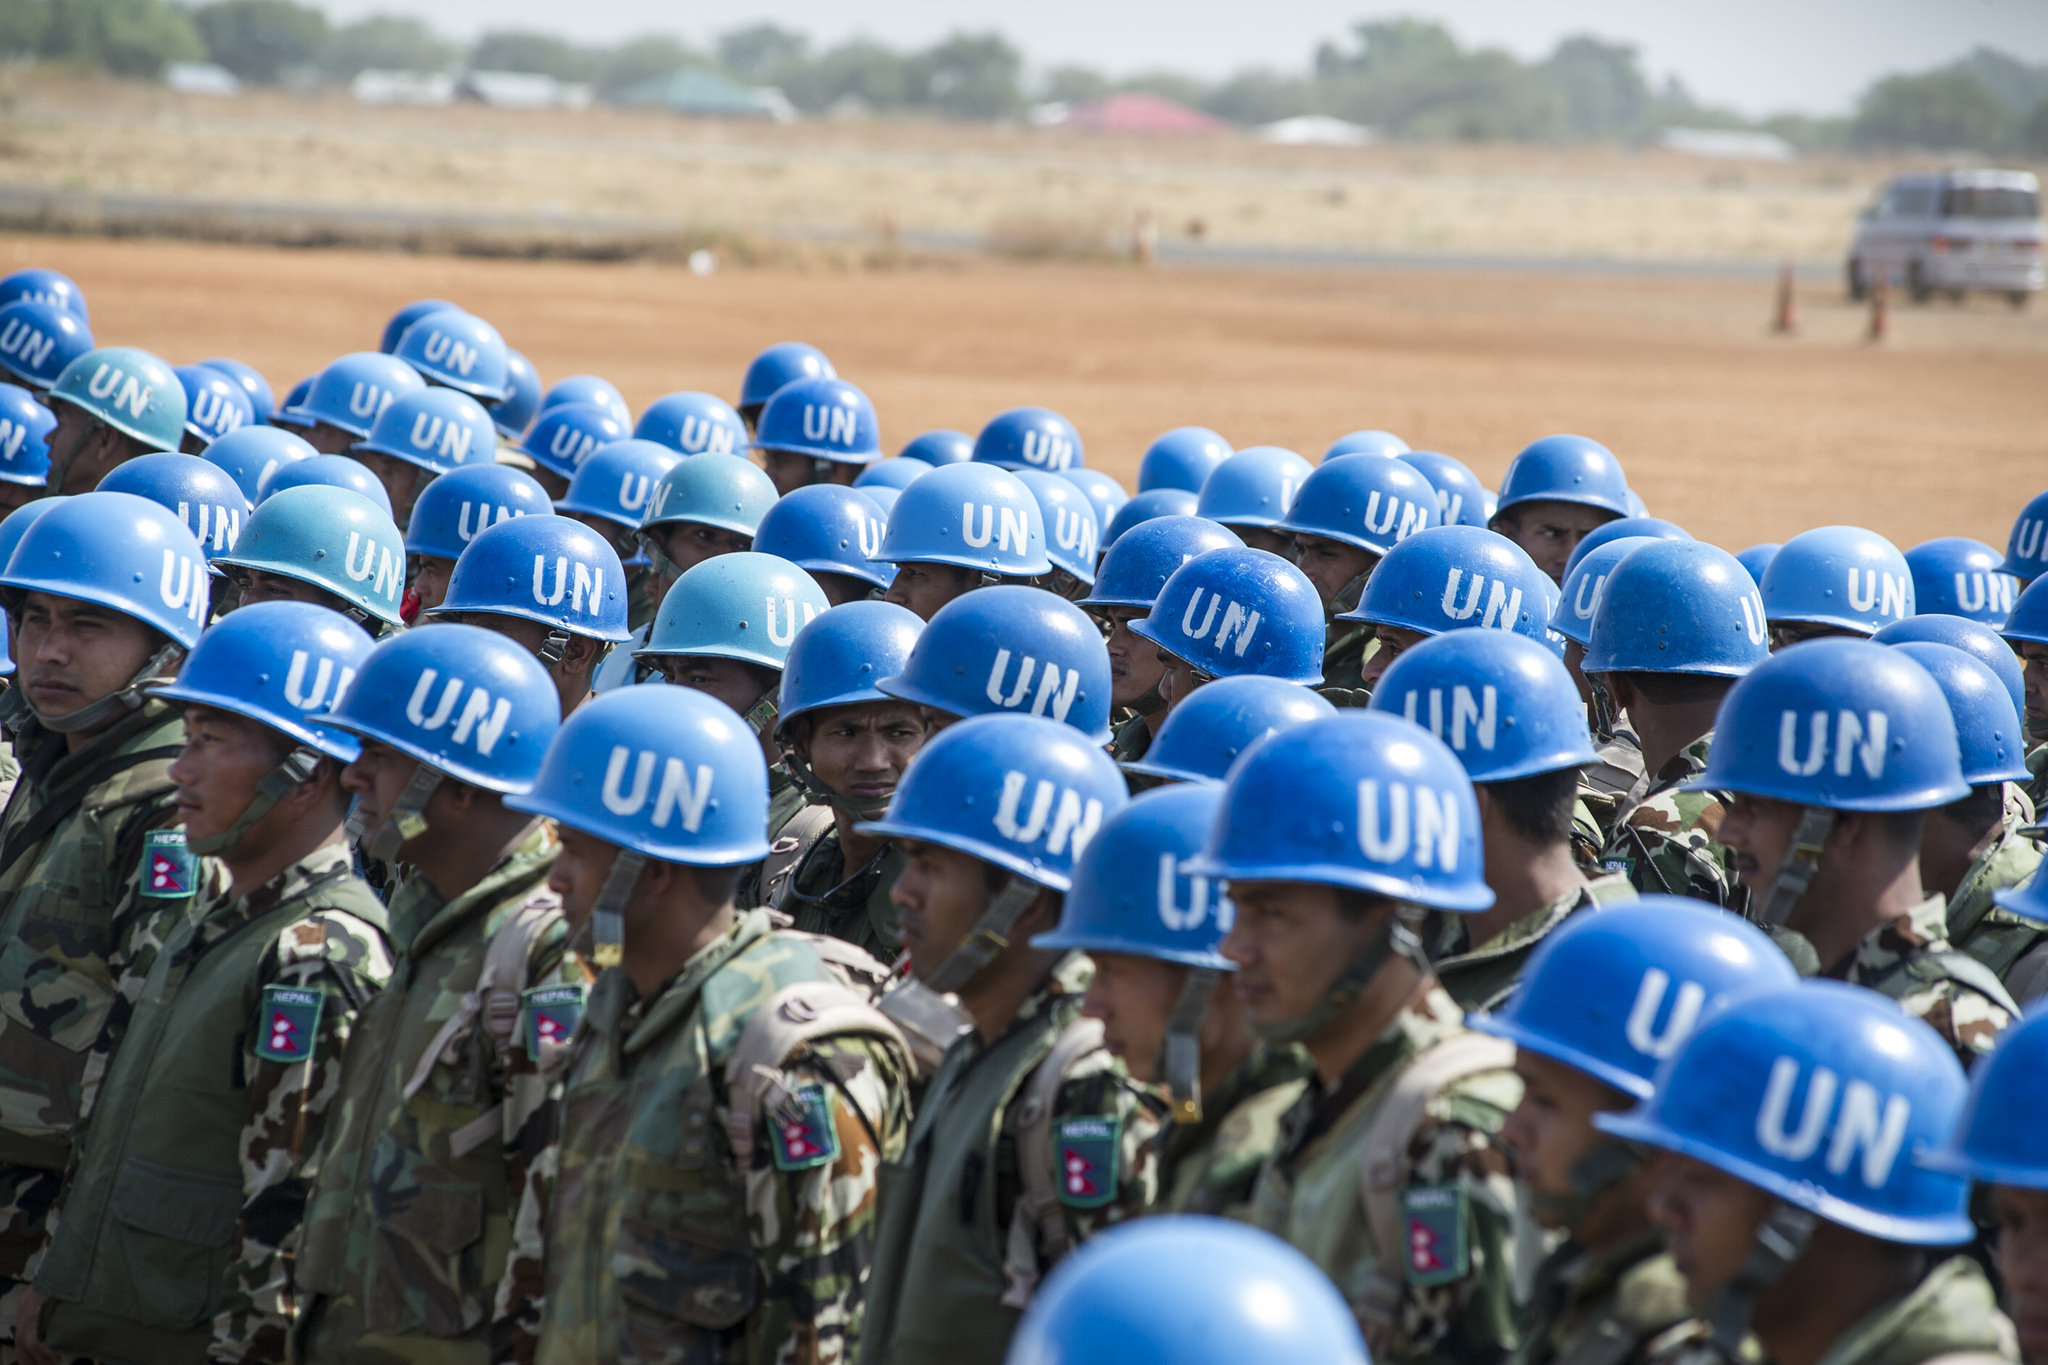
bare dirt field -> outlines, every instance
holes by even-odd
[[[1583,431],[1614,447],[1652,509],[1731,549],[1828,521],[1865,523],[1906,545],[1938,535],[1969,534],[2001,545],[2019,504],[2048,484],[2048,309],[2015,313],[1994,302],[1897,309],[1889,345],[1862,345],[1863,314],[1842,302],[1832,280],[1804,291],[1799,336],[1770,336],[1770,288],[1752,282],[1424,272],[1241,272],[985,262],[899,271],[727,270],[705,279],[655,264],[532,263],[16,236],[0,260],[54,266],[82,281],[100,341],[145,345],[178,363],[224,353],[257,364],[280,390],[342,351],[372,347],[389,312],[418,295],[452,297],[493,320],[549,379],[584,370],[612,377],[636,409],[664,391],[694,387],[734,397],[745,361],[765,343],[799,337],[819,344],[876,400],[891,448],[930,426],[974,428],[1000,408],[1031,402],[1056,407],[1078,423],[1090,461],[1130,483],[1145,442],[1177,423],[1210,424],[1238,445],[1276,443],[1314,455],[1344,430],[1379,426],[1466,460],[1491,484],[1520,445],[1551,431]]]

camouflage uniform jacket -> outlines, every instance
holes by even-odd
[[[1509,1365],[1638,1365],[1671,1329],[1691,1319],[1684,1280],[1663,1248],[1661,1235],[1651,1230],[1609,1253],[1597,1254],[1572,1241],[1557,1247],[1538,1268],[1531,1297],[1521,1321],[1521,1341]]]
[[[1978,963],[1953,949],[1946,937],[1946,903],[1935,894],[1905,913],[1871,931],[1844,960],[1820,974],[1878,991],[1898,1001],[1910,1013],[1932,1026],[1955,1050],[1966,1069],[1980,1055],[1990,1050],[2000,1032],[2014,1020],[2001,999],[1967,980],[1968,967],[1985,973],[1985,986],[1996,986],[1995,978]]]
[[[1202,1117],[1193,1124],[1174,1123],[1167,1131],[1161,1154],[1159,1212],[1240,1216],[1245,1211],[1259,1170],[1279,1143],[1281,1119],[1298,1099],[1312,1070],[1305,1053],[1292,1046],[1258,1046],[1212,1093],[1202,1096]]]
[[[1149,750],[1154,736],[1146,716],[1133,714],[1115,726],[1109,750],[1110,757],[1119,764],[1141,761]]]
[[[835,979],[804,938],[772,931],[766,912],[749,912],[650,998],[640,1001],[622,970],[600,978],[567,1071],[559,1177],[548,1219],[546,1306],[538,1358],[543,1365],[813,1365],[849,1360],[857,1348],[876,1209],[875,1179],[884,1162],[900,1155],[908,1125],[909,1059],[892,1043],[865,1032],[828,1035],[803,1046],[783,1068],[753,1120],[749,1155],[736,1155],[726,1069],[749,1019],[786,985]]]
[[[2048,960],[2048,925],[2028,919],[1994,905],[1993,894],[2019,886],[2035,874],[2042,861],[2041,849],[2008,821],[1961,881],[1948,903],[1947,928],[1949,941],[1957,948],[1984,963],[2004,981],[2018,1003],[2023,1005],[2043,987],[2041,965]],[[2022,995],[2021,986],[2033,986],[2032,992]]]
[[[158,912],[187,912],[205,869],[183,848],[168,767],[183,744],[183,720],[163,703],[149,702],[77,751],[23,714],[14,733],[24,772],[0,825],[0,1054],[0,1234],[0,1338],[12,1340],[15,1301],[47,1245],[46,1218],[72,1157],[77,1130],[91,1110],[110,1055],[132,1015],[134,999],[119,988],[124,979],[139,982],[154,952],[139,933]],[[159,848],[166,860],[160,883],[146,888],[136,872]],[[70,813],[38,835],[53,811],[68,805]]]
[[[958,1365],[959,1361],[1001,1361],[1020,1311],[1004,1303],[1006,1241],[1022,1190],[1019,1173],[1019,1094],[1064,1029],[1077,1018],[1091,969],[1084,956],[1065,958],[999,1037],[987,1044],[971,1029],[952,1045],[930,1083],[902,1157],[884,1166],[878,1194],[880,1215],[860,1360],[894,1365]],[[1151,1206],[1157,1198],[1157,1159],[1165,1106],[1099,1047],[1070,1065],[1052,1103],[1054,1170],[1048,1174],[1059,1196],[1058,1218],[1068,1246]],[[1041,1275],[1051,1267],[1040,1241]]]
[[[1574,848],[1583,866],[1598,868],[1600,853],[1615,834],[1616,815],[1624,799],[1645,779],[1639,738],[1623,725],[1618,725],[1610,738],[1596,745],[1596,761],[1582,770],[1572,835]]]
[[[0,809],[4,809],[20,776],[21,768],[15,757],[11,740],[0,734]]]
[[[1584,884],[1533,913],[1518,920],[1486,942],[1476,946],[1469,945],[1469,917],[1449,913],[1440,917],[1441,930],[1434,969],[1444,990],[1465,1010],[1484,1012],[1497,1008],[1513,989],[1531,953],[1556,928],[1582,909],[1634,900],[1637,894],[1625,877],[1609,873]]]
[[[768,767],[769,807],[766,836],[772,845],[792,819],[808,805],[808,798],[803,788],[784,765],[778,763]],[[768,890],[764,883],[763,864],[756,863],[744,870],[735,891],[735,905],[741,910],[757,908],[765,903]]]
[[[908,860],[892,842],[865,865],[849,874],[836,825],[827,829],[801,858],[776,908],[791,916],[794,929],[829,936],[855,944],[884,963],[893,963],[901,954],[896,908],[889,893]]]
[[[313,852],[247,896],[213,895],[197,916],[160,915],[147,931],[158,944],[131,1026],[113,1058],[76,1165],[52,1219],[56,1232],[35,1284],[50,1302],[43,1339],[61,1350],[120,1359],[250,1362],[282,1360],[293,1309],[290,1244],[303,1218],[311,1159],[338,1086],[341,1054],[357,1013],[391,974],[383,907],[352,871],[348,848],[338,841]]]
[[[1747,895],[1735,873],[1732,851],[1714,841],[1724,810],[1715,794],[1676,789],[1705,770],[1712,740],[1710,734],[1685,749],[1654,779],[1622,801],[1618,809],[1613,833],[1601,855],[1602,869],[1625,875],[1639,892],[1685,895],[1739,912],[1747,905]]]
[[[1373,1121],[1403,1068],[1421,1052],[1464,1030],[1463,1011],[1435,983],[1398,1015],[1333,1087],[1312,1079],[1283,1122],[1282,1144],[1258,1175],[1247,1220],[1285,1239],[1319,1265],[1356,1307],[1372,1272],[1391,1256],[1401,1258],[1406,1283],[1390,1348],[1373,1355],[1377,1362],[1468,1362],[1494,1359],[1514,1345],[1513,1262],[1515,1190],[1494,1134],[1521,1097],[1521,1082],[1509,1071],[1484,1072],[1447,1087],[1431,1099],[1407,1154],[1411,1172],[1401,1203],[1412,1233],[1408,1248],[1376,1247],[1363,1214],[1364,1145]]]
[[[447,903],[418,875],[401,885],[389,908],[393,939],[402,947],[388,987],[359,1015],[318,1162],[296,1270],[302,1301],[294,1356],[311,1361],[450,1363],[529,1358],[538,1329],[542,1285],[538,1219],[515,1219],[518,1210],[544,1206],[556,1129],[559,1041],[580,1009],[585,974],[565,947],[566,927],[557,921],[530,944],[514,1014],[481,1009],[475,992],[494,937],[514,923],[523,908],[555,904],[544,884],[559,847],[549,827],[539,824],[476,885]],[[445,1046],[429,1048],[453,1024]]]
[[[2048,814],[2048,743],[2043,743],[2029,750],[2024,761],[2033,779],[2024,787],[2024,793],[2037,813]]]
[[[1378,651],[1375,629],[1372,625],[1332,619],[1327,632],[1323,664],[1323,680],[1316,690],[1334,705],[1343,708],[1362,708],[1369,703],[1371,691],[1364,678],[1363,665]]]

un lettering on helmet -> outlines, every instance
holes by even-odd
[[[736,438],[734,430],[725,423],[694,414],[685,416],[679,425],[678,442],[683,450],[692,454],[712,451],[735,454]]]
[[[1021,458],[1033,467],[1056,472],[1071,467],[1074,455],[1074,443],[1062,434],[1048,431],[1026,430],[1023,435]]]
[[[622,474],[618,505],[625,512],[638,513],[646,506],[653,482],[649,475],[628,472]]]
[[[458,537],[466,544],[488,527],[526,514],[524,509],[465,500],[460,506],[457,524]]]
[[[549,452],[553,457],[574,467],[579,466],[598,445],[597,440],[589,434],[578,430],[565,423],[555,428],[550,441]]]
[[[423,356],[428,363],[445,366],[467,378],[471,376],[480,357],[479,349],[444,333],[437,328],[430,333],[423,346]]]
[[[2036,558],[2042,549],[2044,530],[2048,530],[2048,519],[2023,517],[2016,522],[2009,541],[2009,558],[2028,560]],[[0,350],[16,354],[6,343],[4,334],[0,334]]]
[[[1872,1191],[1884,1188],[1903,1145],[1911,1114],[1911,1102],[1903,1093],[1882,1094],[1870,1082],[1853,1077],[1844,1086],[1835,1072],[1824,1066],[1815,1067],[1807,1081],[1796,1127],[1786,1127],[1804,1068],[1794,1056],[1780,1056],[1773,1064],[1757,1116],[1756,1135],[1759,1145],[1772,1155],[1797,1164],[1811,1158],[1826,1140],[1825,1168],[1833,1175],[1844,1176],[1854,1165],[1858,1179]]]
[[[233,549],[240,532],[243,509],[215,504],[199,503],[196,507],[182,500],[178,504],[178,515],[192,531],[200,545],[216,553]]]
[[[1912,613],[1911,576],[1883,572],[1875,568],[1859,569],[1851,565],[1847,572],[1849,605],[1856,612],[1871,612],[1874,607],[1879,615],[1902,620]]]
[[[805,438],[811,442],[845,447],[854,445],[858,439],[857,413],[851,406],[839,403],[805,404],[802,421]]]
[[[219,436],[246,424],[242,410],[232,405],[222,393],[202,387],[193,397],[190,419],[199,426]]]
[[[999,551],[1023,554],[1027,552],[1029,523],[1025,510],[1019,507],[1002,507],[999,520],[993,504],[979,504],[981,519],[979,531],[975,527],[975,512],[977,504],[965,501],[962,505],[962,540],[969,548],[985,548],[995,539]]]
[[[512,700],[493,696],[487,689],[451,675],[442,686],[438,700],[433,699],[434,685],[440,675],[436,668],[422,669],[405,711],[408,721],[425,732],[435,732],[455,720],[449,737],[457,744],[471,746],[479,756],[489,756],[504,733],[512,711]]]
[[[1520,587],[1510,588],[1505,581],[1497,578],[1490,580],[1475,571],[1470,573],[1459,567],[1450,567],[1440,607],[1450,620],[1465,621],[1479,614],[1479,625],[1484,628],[1511,629],[1520,620],[1523,592]],[[1464,601],[1458,602],[1461,584],[1464,588]]]
[[[1369,494],[1363,521],[1363,531],[1372,536],[1390,536],[1397,543],[1415,532],[1430,526],[1428,508],[1374,489]],[[1381,509],[1383,496],[1385,500],[1384,513]]]
[[[1028,848],[1043,839],[1048,856],[1078,855],[1099,828],[1103,817],[1102,801],[1040,777],[1032,788],[1028,808],[1025,803],[1026,788],[1034,781],[1029,773],[1006,769],[993,824],[1006,841]]]
[[[773,646],[785,648],[792,644],[798,632],[817,616],[816,604],[808,602],[800,604],[792,597],[769,594],[764,600],[768,638]]]
[[[682,830],[693,835],[699,831],[713,791],[714,773],[710,764],[698,764],[693,778],[680,756],[663,757],[648,749],[635,752],[627,746],[615,744],[608,760],[600,797],[608,811],[626,820],[638,816],[647,806],[657,763],[662,768],[662,779],[652,798],[654,803],[650,821],[655,829],[664,829],[679,815]],[[629,764],[632,770],[629,787],[627,776]]]
[[[1494,749],[1498,727],[1498,694],[1495,685],[1483,685],[1477,697],[1467,685],[1455,684],[1451,689],[1448,726],[1445,711],[1445,688],[1428,688],[1426,718],[1423,712],[1421,691],[1410,690],[1403,700],[1403,714],[1409,722],[1424,726],[1458,753],[1466,751],[1468,735],[1482,751]]]
[[[1445,872],[1455,872],[1459,858],[1459,813],[1457,793],[1420,784],[1364,778],[1357,784],[1357,842],[1365,857],[1380,864],[1398,864],[1411,860],[1420,868],[1440,867]]]
[[[1100,530],[1095,520],[1073,509],[1059,507],[1055,509],[1054,539],[1059,548],[1081,559],[1092,561],[1096,556]]]
[[[1673,979],[1663,968],[1651,967],[1643,976],[1625,1026],[1625,1036],[1631,1047],[1645,1056],[1660,1061],[1672,1056],[1693,1030],[1706,1003],[1706,991],[1698,982],[1680,981],[1662,1030],[1657,1029],[1657,1021]]]
[[[395,398],[395,392],[383,386],[357,379],[354,384],[348,400],[350,414],[371,425],[383,412]]]
[[[126,408],[133,417],[139,420],[148,412],[153,392],[152,387],[118,367],[101,361],[88,381],[88,391],[91,397],[108,403],[115,408]]]
[[[315,666],[311,652],[302,649],[295,650],[287,673],[284,692],[285,698],[290,705],[308,713],[338,705],[355,676],[355,669],[350,665],[338,663],[333,657],[323,654],[319,656]],[[312,687],[306,687],[306,675],[310,666],[313,671]]]
[[[572,613],[596,616],[604,597],[603,568],[561,555],[553,556],[554,581],[551,589],[545,584],[549,568],[549,555],[535,554],[531,595],[537,606],[557,607],[568,597]]]
[[[1781,712],[1777,763],[1786,774],[1810,778],[1828,764],[1832,755],[1834,775],[1847,778],[1858,762],[1872,781],[1883,776],[1889,727],[1888,714],[1876,709],[1859,714],[1849,709],[1817,710],[1804,714],[1789,708]],[[1805,756],[1799,754],[1801,728],[1807,731]]]
[[[17,423],[10,418],[0,418],[0,458],[10,462],[14,460],[30,433],[28,427]]]
[[[450,421],[441,416],[422,411],[416,414],[407,441],[416,450],[438,454],[449,463],[460,464],[466,461],[472,444],[473,433],[469,428]]]
[[[2018,588],[2017,579],[2010,575],[1992,571],[1971,571],[1959,570],[1954,573],[1956,607],[1964,613],[2010,614],[2016,601]]]
[[[1208,638],[1213,627],[1215,633],[1212,647],[1220,655],[1235,635],[1234,651],[1237,657],[1244,657],[1252,643],[1262,619],[1260,612],[1233,599],[1223,599],[1219,594],[1197,587],[1191,595],[1181,620],[1181,634],[1194,642]],[[1194,619],[1206,595],[1209,604],[1198,627]],[[1220,608],[1222,612],[1221,624],[1216,619]]]
[[[1163,852],[1158,857],[1157,903],[1159,918],[1166,929],[1177,933],[1197,930],[1213,913],[1219,933],[1228,933],[1234,923],[1234,906],[1218,885],[1205,876],[1181,874],[1178,869],[1182,859],[1171,852]],[[1182,904],[1180,889],[1184,883],[1187,889],[1186,905]]]
[[[1062,667],[1056,661],[1046,660],[1041,669],[1035,657],[1027,655],[1020,660],[1014,685],[1007,684],[1012,651],[1001,647],[996,653],[985,687],[985,694],[991,703],[1007,710],[1019,710],[1028,699],[1031,703],[1029,713],[1065,723],[1079,691],[1081,680],[1079,670]]]
[[[16,359],[25,369],[38,372],[48,361],[56,345],[56,339],[21,318],[11,318],[0,329],[0,352]]]
[[[1760,593],[1753,588],[1740,596],[1739,600],[1744,620],[1745,633],[1752,645],[1761,645],[1765,643],[1768,633],[1768,623]]]
[[[194,623],[203,621],[210,601],[210,591],[206,566],[202,562],[180,555],[172,548],[165,546],[159,588],[160,599],[169,610],[183,613]]]
[[[402,559],[392,553],[391,549],[363,536],[359,531],[351,530],[344,558],[344,571],[350,579],[357,582],[370,581],[369,592],[395,603],[403,589],[404,579]],[[358,562],[359,548],[362,556]]]
[[[882,521],[872,517],[864,517],[859,520],[858,530],[860,551],[863,558],[872,560],[881,553],[885,529]]]

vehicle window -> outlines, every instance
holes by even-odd
[[[2038,196],[2035,192],[2011,188],[1952,186],[1946,193],[1942,216],[1981,219],[2030,219],[2039,217],[2040,212]]]
[[[1930,215],[1933,211],[1937,193],[1933,186],[1902,186],[1893,192],[1893,207],[1891,217],[1922,217]]]

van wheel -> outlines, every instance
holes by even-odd
[[[1867,287],[1860,260],[1852,256],[1846,262],[1845,271],[1846,293],[1851,302],[1863,302],[1867,296]]]
[[[1948,301],[1959,306],[1964,303],[1966,295],[1966,291],[1959,289],[1946,290]]]
[[[1931,300],[1934,290],[1925,282],[1922,264],[1916,260],[1908,264],[1906,275],[1906,286],[1909,297],[1915,304],[1924,304]]]
[[[2031,297],[2031,291],[2013,291],[2008,293],[2007,298],[2009,304],[2014,310],[2025,309]]]

